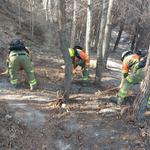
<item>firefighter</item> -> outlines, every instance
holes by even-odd
[[[27,54],[31,61],[32,66],[33,65],[32,58],[32,52],[30,48],[29,47],[25,47],[25,50]],[[20,68],[20,80],[23,79],[24,73],[24,69],[22,68]],[[27,75],[25,78],[27,79]]]
[[[120,89],[116,97],[111,97],[110,100],[114,103],[118,104],[122,104],[124,101],[125,96],[126,98],[127,92],[128,92],[131,85],[137,84],[141,82],[144,76],[144,68],[146,63],[145,59],[141,58],[141,56],[137,53],[132,53],[134,52],[130,51],[131,50],[123,52],[121,60],[122,60],[122,80],[120,85]],[[150,101],[149,99],[147,105],[149,108]]]
[[[28,82],[30,86],[30,90],[34,90],[36,88],[37,82],[35,78],[33,67],[31,61],[29,57],[29,53],[28,53],[26,48],[25,47],[23,42],[19,39],[16,39],[11,41],[9,51],[10,49],[8,60],[9,58],[9,69],[10,83],[15,87],[19,86],[18,85],[18,74],[19,70],[23,69],[25,71]]]
[[[8,75],[9,77],[9,53],[6,60],[6,70],[2,73],[0,74]],[[26,50],[27,54],[31,61],[32,61],[32,53],[30,48],[29,47],[25,47],[25,52]],[[20,70],[23,70],[21,67]]]
[[[89,73],[90,59],[88,55],[86,54],[84,49],[83,48],[79,46],[75,46],[74,48],[69,48],[69,53],[72,60],[72,67],[73,65],[72,73],[75,73],[76,71],[77,66],[81,66],[82,70],[82,79],[83,81],[87,81],[89,78]]]

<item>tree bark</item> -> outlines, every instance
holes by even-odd
[[[19,24],[19,32],[21,29],[21,4],[20,0],[18,2],[18,10],[19,16],[18,14],[19,18],[18,16]]]
[[[133,52],[135,45],[136,37],[137,35],[135,33],[131,41],[131,46],[130,48]]]
[[[147,101],[149,96],[150,96],[150,46],[149,48],[149,52],[147,60],[146,68],[145,72],[145,76],[144,80],[141,85],[141,91],[137,96],[135,100],[133,105],[133,109],[134,119],[138,121],[142,120],[144,119],[144,115],[146,108]]]
[[[103,66],[106,68],[107,59],[109,48],[111,33],[112,19],[112,12],[113,4],[114,0],[109,0],[109,4],[108,8],[107,19],[105,30],[104,38],[103,43],[103,48],[102,52],[103,58]]]
[[[139,28],[140,28],[138,24],[135,24],[135,33],[131,42],[131,49],[132,51],[136,51],[136,46],[139,36]]]
[[[74,4],[73,15],[72,28],[71,32],[71,36],[70,47],[74,47],[75,43],[76,29],[76,20],[77,22],[76,18],[77,6],[77,0],[74,0]]]
[[[90,52],[89,48],[90,50],[90,37],[91,27],[92,13],[92,9],[91,11],[92,7],[92,0],[88,0],[87,13],[87,17],[86,30],[86,52],[89,56],[89,50]]]
[[[85,35],[85,31],[86,33],[85,28],[85,24],[81,23],[82,24],[78,25],[76,31],[77,29],[77,41],[76,42],[81,44],[79,45],[84,45],[85,41],[85,37],[84,39]]]
[[[30,24],[31,28],[31,37],[33,40],[34,32],[34,16],[35,18],[34,13],[34,3],[35,5],[34,0],[32,0],[34,1],[30,0],[31,6],[30,4],[31,16],[31,20]]]
[[[58,5],[59,10],[58,11],[59,19],[58,17],[59,25],[59,32],[60,46],[61,52],[62,52],[65,64],[65,71],[64,88],[64,99],[67,100],[69,99],[70,90],[71,86],[71,68],[72,70],[71,62],[71,58],[70,58],[68,49],[69,43],[66,37],[66,30],[65,25],[66,21],[65,4],[65,0],[59,0]]]
[[[101,81],[101,75],[103,70],[102,63],[103,65],[102,61],[103,63],[102,52],[102,48],[104,36],[106,22],[107,12],[107,0],[102,0],[102,6],[101,10],[102,10],[101,20],[100,27],[99,26],[100,30],[99,39],[97,47],[97,61],[96,66],[95,81],[96,83]]]
[[[97,47],[99,40],[100,28],[101,18],[100,20],[101,16],[101,12],[100,10],[98,14],[97,12],[98,18],[97,20],[96,18],[96,22],[95,20],[94,24],[92,28],[94,28],[93,35],[91,37],[93,41],[94,45],[93,43],[93,48],[92,48],[94,52],[97,52]]]
[[[121,25],[120,26],[120,27],[116,41],[114,47],[112,51],[115,52],[119,44],[120,39],[123,31],[123,27],[125,26]]]

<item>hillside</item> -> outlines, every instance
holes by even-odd
[[[30,46],[33,52],[33,61],[35,68],[35,72],[38,83],[38,89],[32,92],[31,92],[25,79],[21,77],[21,82],[19,89],[15,89],[10,85],[8,77],[4,75],[0,75],[0,150],[80,150],[148,150],[150,146],[150,119],[148,114],[144,123],[138,124],[131,119],[123,110],[127,108],[132,103],[137,91],[138,91],[139,85],[137,86],[135,91],[129,93],[126,106],[118,106],[109,101],[110,96],[116,95],[120,81],[120,70],[121,62],[118,58],[121,56],[121,52],[126,48],[124,44],[120,45],[120,49],[111,55],[107,64],[108,68],[103,75],[101,86],[94,83],[94,69],[96,57],[96,52],[92,53],[91,59],[90,76],[91,78],[88,84],[84,84],[80,81],[81,75],[79,72],[72,82],[70,99],[67,104],[60,107],[59,102],[62,97],[61,92],[63,87],[64,75],[64,71],[62,65],[64,65],[57,41],[56,42],[57,36],[53,38],[54,34],[51,35],[43,29],[38,26],[42,34],[41,38],[37,33],[32,40],[29,27],[22,23],[22,28],[18,33],[18,22],[14,20],[14,15],[11,16],[11,10],[6,11],[1,5],[0,7],[0,59],[0,74],[4,71],[6,66],[5,61],[8,51],[8,45],[11,39],[18,37],[23,39],[27,46]]]

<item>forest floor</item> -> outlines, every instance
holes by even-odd
[[[80,70],[78,75],[74,78],[72,83],[70,99],[65,107],[60,107],[56,104],[61,95],[59,94],[63,87],[64,71],[62,67],[63,61],[57,56],[60,52],[51,47],[46,52],[45,47],[41,50],[37,45],[33,51],[34,56],[33,60],[35,67],[35,71],[38,82],[38,87],[36,91],[31,92],[23,77],[21,77],[21,83],[19,89],[14,89],[10,84],[7,76],[0,75],[0,150],[149,150],[150,146],[150,122],[148,114],[145,122],[139,125],[130,118],[126,118],[130,114],[122,114],[123,110],[132,103],[132,99],[138,91],[138,86],[132,88],[133,92],[129,92],[128,103],[124,106],[117,106],[109,101],[110,96],[115,96],[118,90],[117,88],[120,82],[120,67],[121,63],[119,59],[122,51],[118,51],[112,55],[107,64],[108,69],[103,74],[101,85],[94,84],[95,56],[92,55],[90,74],[91,78],[89,82],[86,86],[80,81],[81,77]],[[1,19],[0,30],[1,35],[0,44],[0,70],[1,74],[4,70],[4,63],[6,58],[3,54],[7,48],[7,45],[12,38],[16,36],[16,24],[10,16],[3,14],[3,9],[0,14],[0,21]],[[50,52],[50,50],[54,50],[54,52]]]
[[[14,89],[10,84],[6,76],[1,76],[0,81],[0,150],[148,150],[150,147],[150,126],[149,115],[145,123],[140,126],[130,119],[123,119],[128,114],[121,115],[122,110],[131,104],[127,102],[126,106],[118,106],[109,102],[109,97],[115,95],[118,91],[116,87],[119,85],[120,79],[120,62],[115,58],[119,58],[117,53],[110,58],[107,65],[109,69],[103,75],[101,86],[94,84],[94,69],[90,68],[91,81],[86,86],[79,80],[80,76],[80,72],[74,79],[72,85],[70,99],[65,107],[60,107],[56,104],[59,97],[59,91],[62,90],[64,72],[61,66],[63,65],[63,61],[59,60],[55,56],[51,57],[46,53],[40,53],[40,59],[37,55],[34,62],[36,75],[39,84],[38,89],[33,92],[30,92],[28,87],[23,78],[20,86],[18,89]],[[134,91],[129,93],[130,98],[135,96]],[[94,66],[94,57],[92,62]]]

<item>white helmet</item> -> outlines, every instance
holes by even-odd
[[[123,61],[126,56],[133,54],[134,53],[130,50],[126,51],[125,50],[122,54],[121,59]]]

